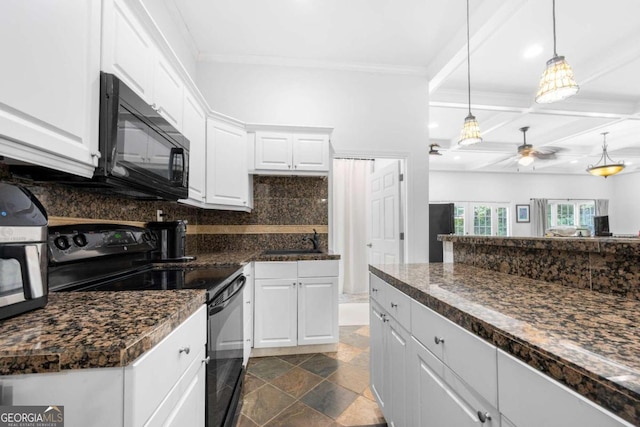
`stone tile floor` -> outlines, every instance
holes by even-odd
[[[337,352],[257,358],[250,359],[244,383],[241,414],[236,427],[275,426],[291,427],[358,426],[383,426],[387,425],[369,387],[369,326],[340,326],[340,340]]]

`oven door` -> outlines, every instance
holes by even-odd
[[[208,350],[209,362],[207,366],[207,427],[231,426],[240,395],[243,373],[243,350],[244,346],[243,305],[242,290],[247,279],[241,274],[223,290],[209,303],[208,311],[209,315],[208,324]]]
[[[47,272],[45,245],[41,243],[36,244],[0,244],[0,319],[10,317],[32,309],[45,306],[47,297],[47,282],[46,278]]]

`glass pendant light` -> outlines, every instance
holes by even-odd
[[[469,0],[467,0],[467,15],[466,19],[467,27],[467,51],[468,85],[468,114],[465,119],[458,143],[459,145],[466,146],[482,142],[478,121],[471,112],[470,63],[470,49],[469,10]]]
[[[616,163],[608,156],[607,150],[606,135],[609,133],[607,132],[602,133],[604,138],[603,145],[603,153],[596,165],[589,165],[586,170],[591,174],[595,176],[601,176],[605,178],[609,176],[614,175],[622,171],[625,167],[624,162],[620,162]],[[607,159],[613,163],[607,164]],[[599,165],[600,162],[603,162],[603,165]]]
[[[563,56],[558,55],[556,49],[556,29],[555,6],[555,0],[553,0],[553,31],[554,57],[547,61],[546,68],[540,80],[539,88],[535,98],[535,103],[551,103],[563,100],[578,93],[579,87],[576,83],[572,69]]]

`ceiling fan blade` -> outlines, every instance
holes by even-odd
[[[556,159],[556,155],[555,152],[547,152],[549,153],[541,152],[536,152],[538,151],[531,153],[532,156],[538,159],[543,160],[547,160]]]

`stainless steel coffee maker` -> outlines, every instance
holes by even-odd
[[[185,255],[186,247],[186,243],[187,221],[183,220],[177,220],[175,221],[153,222],[146,223],[147,228],[155,234],[157,245],[157,250],[153,252],[154,260],[167,262],[174,261],[187,261],[195,259],[195,257]]]
[[[47,266],[48,262],[48,249],[47,244],[48,228],[48,220],[46,212],[42,205],[30,191],[20,186],[0,182],[0,319],[11,317],[46,305],[48,297]]]

